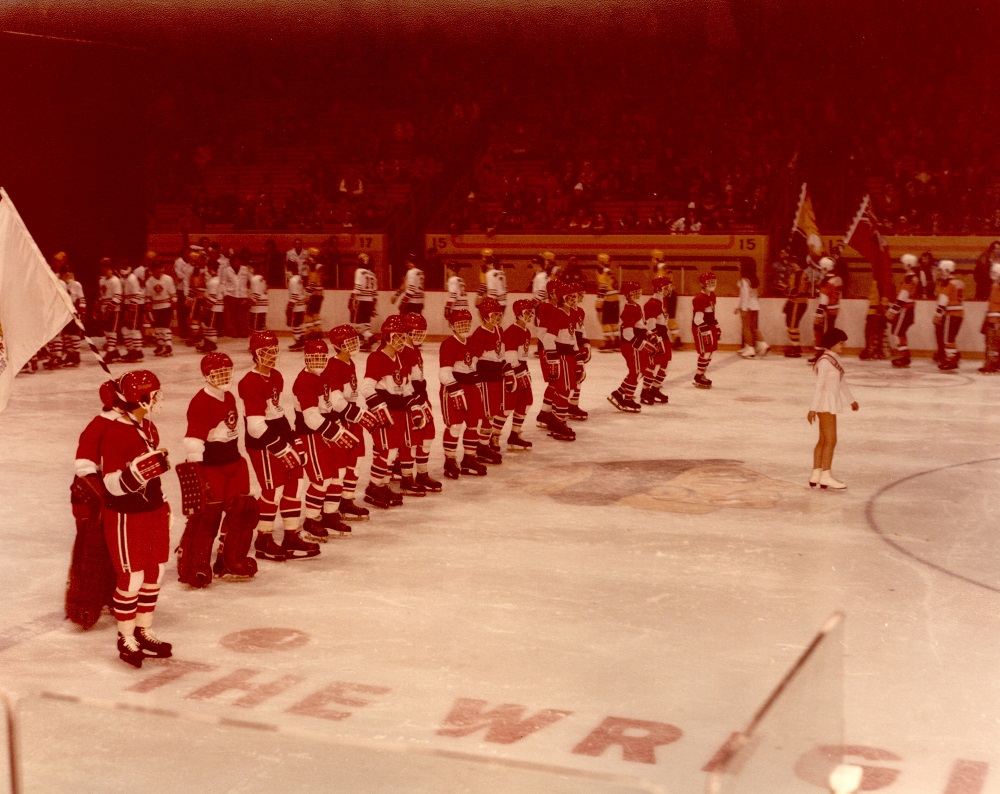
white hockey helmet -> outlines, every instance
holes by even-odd
[[[955,270],[955,262],[947,259],[943,259],[938,262],[938,267],[941,272],[942,273],[949,276],[953,274]]]
[[[901,264],[907,269],[912,269],[916,267],[918,263],[918,259],[917,256],[911,253],[905,253],[900,258]]]
[[[834,261],[832,258],[824,256],[819,260],[818,264],[820,269],[824,272],[828,272],[832,270],[834,266]]]

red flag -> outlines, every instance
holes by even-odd
[[[894,287],[892,275],[892,263],[887,243],[877,218],[872,210],[870,196],[866,194],[844,238],[844,243],[853,248],[872,265],[872,272],[882,298],[890,299],[894,297]]]
[[[807,183],[803,183],[801,189],[791,233],[789,244],[789,251],[792,256],[801,263],[803,267],[817,262],[822,255],[822,243],[811,199],[807,191]]]

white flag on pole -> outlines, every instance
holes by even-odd
[[[68,294],[47,263],[5,190],[0,187],[0,411],[4,411],[10,396],[15,376],[26,362],[56,335],[74,317],[74,307]]]

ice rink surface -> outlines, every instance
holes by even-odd
[[[218,580],[202,591],[181,586],[170,563],[156,616],[159,635],[174,644],[175,658],[132,669],[116,658],[114,621],[107,615],[88,633],[63,620],[63,594],[74,531],[68,492],[77,437],[97,409],[101,369],[89,359],[81,369],[18,377],[9,407],[0,417],[0,498],[7,518],[0,566],[5,606],[0,623],[0,685],[22,697],[25,791],[120,791],[127,785],[94,767],[96,756],[154,755],[152,775],[130,783],[150,791],[363,791],[387,757],[367,749],[339,764],[334,738],[507,761],[490,783],[469,783],[468,791],[617,791],[597,776],[641,778],[658,791],[703,792],[705,766],[732,731],[741,729],[833,611],[846,613],[844,715],[849,758],[866,767],[864,790],[912,794],[981,794],[1000,791],[1000,379],[978,375],[979,361],[963,361],[958,373],[939,373],[929,359],[917,359],[908,371],[847,356],[847,376],[862,410],[841,416],[833,473],[850,487],[840,494],[807,487],[816,430],[805,422],[814,377],[803,359],[742,360],[733,352],[716,353],[710,392],[693,388],[694,352],[675,353],[665,387],[671,402],[633,415],[617,413],[605,399],[624,374],[620,355],[593,355],[580,404],[591,413],[573,444],[548,439],[529,416],[530,452],[510,453],[484,477],[445,481],[444,491],[374,515],[348,538],[330,540],[317,560],[262,564],[253,581]],[[182,461],[185,407],[201,384],[198,354],[180,344],[172,359],[144,361],[164,383],[164,399],[153,417],[174,462]],[[41,691],[134,705],[136,713],[35,698]],[[236,360],[236,380],[251,366],[243,339],[221,345]],[[163,480],[175,513],[172,540],[183,530],[176,476]],[[281,368],[288,388],[302,361],[282,340]],[[535,772],[549,767],[579,770],[583,777],[564,785]],[[214,718],[271,726],[263,731],[232,725],[229,739],[207,724]],[[412,772],[378,790],[423,791]],[[437,344],[427,344],[428,381],[436,384]],[[441,479],[440,435],[431,458],[431,473]],[[536,398],[542,390],[536,361],[532,361]]]

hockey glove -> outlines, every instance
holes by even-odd
[[[545,380],[550,383],[554,383],[559,381],[561,376],[561,364],[559,358],[549,358],[547,356],[543,365]]]
[[[411,403],[408,408],[411,423],[413,428],[418,429],[422,429],[425,425],[425,416],[419,404],[417,403]]]
[[[360,440],[355,434],[342,425],[329,418],[320,429],[320,433],[323,439],[329,444],[344,450],[350,450],[357,446]]]
[[[186,516],[190,516],[202,510],[209,500],[208,484],[205,479],[201,463],[195,462],[183,462],[174,467],[179,481],[182,500],[182,513]]]
[[[267,451],[276,458],[287,471],[301,466],[303,462],[301,457],[288,441],[279,438],[267,445]]]
[[[505,392],[510,393],[514,393],[517,388],[517,379],[513,369],[506,369],[503,374],[503,387]]]
[[[933,319],[933,323],[936,325],[941,325],[946,314],[946,309],[942,306],[937,306],[936,313]]]
[[[392,427],[393,421],[390,411],[384,402],[378,402],[370,407],[370,411],[376,417],[375,427],[384,428]]]
[[[375,414],[363,407],[357,404],[349,404],[343,413],[344,418],[349,422],[361,424],[361,426],[367,430],[373,429],[376,425],[378,420]]]
[[[133,493],[142,490],[148,482],[160,476],[171,468],[167,456],[167,451],[162,449],[149,451],[132,460],[120,473],[120,483],[124,491]]]
[[[516,385],[518,389],[525,389],[530,390],[531,384],[530,373],[526,364],[520,364],[515,372]]]
[[[456,382],[445,387],[445,394],[448,401],[449,410],[453,412],[463,412],[467,410],[467,401],[462,387]]]

